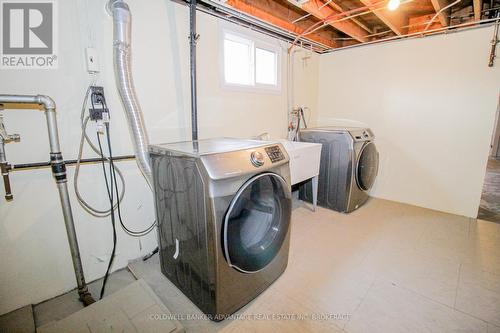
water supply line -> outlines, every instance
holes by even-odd
[[[422,33],[425,33],[429,28],[438,16],[442,14],[441,13],[456,5],[462,1],[463,0],[456,0],[455,2],[451,3],[446,6],[442,8],[438,11],[436,13],[427,24],[424,29]]]
[[[197,41],[199,37],[196,32],[196,8],[197,4],[196,0],[190,0],[189,6],[190,30],[189,40],[190,42],[190,68],[191,90],[191,116],[192,138],[193,143],[198,140],[198,132],[197,109],[197,88],[196,65],[196,47]]]
[[[0,95],[0,104],[2,108],[19,109],[19,104],[28,105],[33,105],[42,109],[45,113],[49,139],[50,149],[50,158],[52,171],[59,193],[66,230],[77,284],[80,299],[86,306],[95,302],[86,285],[74,223],[72,211],[67,185],[67,177],[66,170],[60,147],[56,115],[56,104],[50,97],[41,95],[27,96],[29,95]]]
[[[108,10],[113,18],[113,41],[115,78],[121,100],[124,107],[134,148],[137,163],[149,186],[152,190],[152,174],[151,163],[148,150],[149,141],[140,105],[135,90],[131,66],[131,14],[128,6],[123,0],[110,0],[107,5]]]
[[[497,15],[498,20],[496,21],[494,29],[493,37],[491,41],[491,48],[490,53],[488,66],[493,68],[494,64],[494,61],[496,57],[496,49],[497,45],[499,42],[498,35],[500,20],[500,10]]]
[[[5,150],[5,144],[13,142],[19,142],[21,137],[17,134],[8,134],[5,128],[3,121],[3,115],[1,112],[3,110],[3,106],[0,104],[0,171],[2,175],[4,184],[5,193],[5,197],[6,201],[13,201],[13,196],[10,183],[9,172],[9,165],[7,161]]]

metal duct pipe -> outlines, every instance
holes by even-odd
[[[152,189],[152,178],[151,163],[148,151],[149,140],[147,134],[141,109],[134,87],[131,66],[131,14],[128,6],[123,0],[110,0],[108,3],[108,8],[113,18],[113,35],[114,63],[115,77],[122,103],[124,107],[134,148],[137,163],[147,182]]]
[[[190,67],[191,89],[191,113],[192,141],[197,141],[198,139],[197,109],[197,89],[196,66],[196,45],[198,37],[196,30],[196,12],[197,0],[191,0],[189,5],[190,15]]]
[[[85,280],[81,260],[79,248],[74,225],[74,221],[68,191],[66,169],[60,148],[58,130],[56,116],[56,107],[55,103],[50,97],[41,95],[32,96],[20,95],[0,95],[0,103],[6,108],[20,108],[15,104],[29,104],[41,106],[45,112],[50,146],[50,157],[52,172],[58,188],[68,240],[72,258],[80,299],[86,306],[95,302],[88,290]]]

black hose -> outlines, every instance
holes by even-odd
[[[97,134],[97,138],[100,152],[102,160],[102,167],[106,185],[108,195],[110,203],[111,210],[110,214],[113,232],[113,246],[111,255],[103,281],[100,293],[100,299],[102,299],[104,295],[106,285],[111,267],[114,260],[117,242],[116,229],[115,217],[113,207],[114,207],[113,192],[113,178],[111,177],[112,173],[112,160],[113,160],[110,143],[109,136],[107,136],[108,145],[109,153],[111,186],[109,185],[104,161],[104,154],[102,149],[102,145],[100,139],[99,134]],[[108,128],[109,124],[106,124],[106,128]]]
[[[117,202],[117,209],[119,221],[123,229],[130,235],[136,237],[144,236],[153,230],[156,225],[156,221],[153,222],[149,227],[144,230],[140,231],[135,231],[131,230],[127,227],[123,221],[121,212],[121,208],[120,199]],[[114,186],[117,194],[119,193],[118,184],[114,164],[114,159],[112,156],[112,152],[110,134],[110,128],[108,123],[106,123],[106,135],[108,144],[110,169],[110,176],[114,182]],[[103,105],[107,110],[108,108],[106,103],[103,99]]]
[[[142,260],[145,261],[146,261],[152,257],[157,253],[159,252],[159,247],[157,246],[154,250],[145,256],[144,256]]]
[[[305,127],[307,130],[307,125],[304,114],[304,109],[302,108],[300,108],[300,116],[302,117],[304,125],[304,129]]]

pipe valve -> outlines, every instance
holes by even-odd
[[[0,109],[0,170],[3,179],[5,191],[5,200],[9,201],[13,200],[13,197],[10,183],[9,172],[10,166],[7,161],[6,157],[5,148],[5,144],[13,142],[20,142],[20,134],[8,134],[5,128],[3,118],[3,114],[1,113],[2,109]]]

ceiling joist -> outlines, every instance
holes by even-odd
[[[373,11],[374,14],[397,35],[403,35],[407,33],[408,17],[402,10],[392,11],[388,10],[387,8],[383,7],[382,9],[378,9]],[[375,7],[380,1],[376,0],[359,0],[366,6]]]
[[[450,1],[448,0],[431,0],[433,6],[437,14],[438,13],[439,13],[438,17],[440,22],[442,26],[448,26],[450,21],[449,18],[451,11],[451,9],[449,9],[442,11],[446,6],[450,5]]]
[[[345,15],[343,13],[333,9],[329,6],[325,6],[325,3],[319,0],[309,0],[301,5],[301,9],[302,9],[317,18],[321,20],[326,20],[325,22],[333,27],[338,30],[359,41],[360,42],[364,42],[369,41],[367,37],[368,33],[358,25],[352,21],[348,20],[338,21],[347,15]]]
[[[409,34],[426,34],[467,24],[475,25],[477,21],[483,23],[485,19],[493,20],[497,13],[500,6],[500,0],[490,0],[485,2],[481,0],[401,0],[401,5],[393,11],[388,9],[389,0],[215,0],[221,1],[238,10],[289,32],[299,37],[321,44],[329,48],[340,48],[356,44],[373,43],[383,40],[404,38]]]
[[[345,7],[343,7],[341,2],[340,1],[336,1],[339,3],[336,3],[330,0],[327,1],[327,2],[331,7],[340,12],[343,12],[347,10]],[[362,28],[370,34],[374,33],[373,32],[373,30],[368,27],[359,20],[355,18],[352,18],[351,20]]]
[[[482,2],[484,1],[480,0],[473,0],[474,19],[475,21],[479,21],[481,18]]]
[[[287,8],[282,8],[277,4],[273,6],[268,0],[252,0],[248,1],[244,0],[228,0],[226,3],[230,6],[247,14],[255,17],[271,24],[294,34],[301,35],[305,32],[306,28],[293,23],[289,16],[289,12]],[[311,40],[329,47],[340,47],[339,43],[332,39],[322,35],[318,34],[310,34],[306,37]]]

